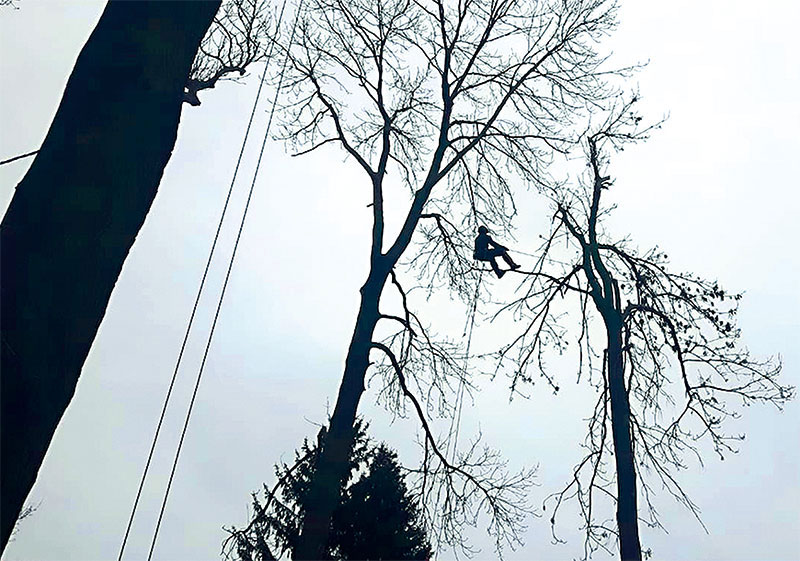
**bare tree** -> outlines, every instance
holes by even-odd
[[[331,144],[340,147],[363,171],[371,193],[372,224],[369,273],[360,291],[360,305],[325,446],[321,452],[296,557],[303,560],[321,557],[353,433],[353,426],[371,360],[387,360],[405,400],[410,401],[424,428],[427,450],[445,464],[433,434],[424,423],[426,405],[420,402],[407,378],[401,349],[374,340],[377,323],[395,324],[410,333],[414,329],[407,309],[397,314],[382,313],[379,305],[388,279],[397,281],[396,268],[425,217],[447,219],[463,228],[479,219],[505,228],[514,211],[509,175],[537,184],[546,182],[546,166],[551,151],[563,149],[575,111],[607,95],[601,80],[596,42],[614,26],[614,4],[600,0],[535,1],[527,0],[464,1],[456,3],[433,0],[393,0],[377,3],[364,0],[309,0],[298,22],[297,39],[289,53],[289,99],[283,133],[301,155]],[[412,196],[398,232],[387,240],[384,192],[388,187],[408,190]]]
[[[227,0],[222,6],[203,40],[194,59],[184,92],[184,102],[194,106],[200,106],[199,91],[214,88],[219,80],[234,80],[245,75],[249,65],[266,60],[268,53],[268,45],[271,40],[274,23],[271,18],[271,10],[267,0]]]
[[[608,211],[601,203],[602,195],[613,183],[607,172],[609,152],[646,137],[651,130],[633,110],[636,97],[618,106],[601,126],[584,138],[588,165],[585,180],[572,187],[564,185],[549,192],[554,212],[551,230],[539,250],[537,263],[524,284],[528,290],[504,309],[527,317],[524,331],[501,351],[503,360],[512,360],[515,384],[532,380],[529,370],[538,370],[555,391],[559,390],[556,376],[548,370],[544,359],[548,346],[563,347],[566,330],[561,319],[559,300],[571,294],[578,309],[579,373],[598,393],[584,445],[587,451],[565,488],[547,499],[554,501],[551,517],[554,539],[556,517],[564,499],[576,498],[585,524],[585,558],[600,547],[608,550],[609,536],[618,536],[621,559],[642,559],[638,529],[638,499],[642,497],[647,507],[646,525],[661,526],[651,500],[653,478],[699,518],[699,511],[675,479],[675,472],[685,467],[684,457],[688,452],[700,459],[699,441],[708,439],[721,459],[734,450],[734,443],[745,437],[727,434],[722,427],[723,419],[738,416],[733,405],[766,402],[780,407],[793,396],[793,388],[779,384],[780,361],[754,359],[740,343],[735,318],[741,295],[728,293],[717,284],[691,274],[670,272],[666,254],[656,248],[640,254],[626,241],[615,241],[602,229],[602,219]],[[597,520],[597,503],[609,499],[616,504],[616,524]],[[597,354],[591,342],[597,334],[591,324],[598,315],[605,333],[605,350]],[[614,469],[608,465],[613,456]]]

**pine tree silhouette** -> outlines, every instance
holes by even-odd
[[[366,433],[367,425],[359,420],[349,460],[347,484],[340,491],[340,502],[332,517],[327,548],[328,558],[342,561],[369,560],[428,560],[432,555],[432,550],[415,502],[408,492],[396,453],[383,443],[376,445],[371,443]],[[228,558],[243,561],[267,561],[291,555],[299,541],[301,520],[305,510],[320,443],[324,446],[325,436],[323,431],[315,444],[305,440],[296,454],[296,463],[276,466],[276,478],[280,482],[279,490],[264,488],[268,498],[265,502],[253,496],[254,518],[244,530],[226,529],[231,534],[222,547]]]
[[[332,543],[342,559],[408,560],[427,559],[432,555],[425,530],[419,525],[416,505],[409,495],[401,472],[396,453],[381,443],[372,452],[367,473],[347,489],[339,509],[335,512],[332,522]]]

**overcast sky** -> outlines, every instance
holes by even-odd
[[[796,2],[688,1],[658,3],[622,1],[620,30],[607,43],[621,62],[651,61],[636,78],[649,116],[670,115],[668,122],[649,142],[624,152],[611,163],[616,182],[608,197],[619,205],[611,224],[615,235],[630,235],[642,248],[657,244],[670,255],[676,268],[716,279],[732,290],[747,292],[739,316],[744,338],[755,355],[782,354],[785,382],[798,385],[800,326],[799,180],[797,170],[800,122],[799,6]],[[335,396],[367,266],[368,190],[360,174],[334,149],[303,158],[289,158],[280,145],[271,144],[257,189],[157,546],[156,560],[218,559],[223,525],[246,523],[250,493],[272,477],[272,463],[290,456],[303,437],[313,435]],[[115,558],[235,161],[256,84],[254,78],[241,85],[229,83],[203,94],[201,108],[184,107],[178,141],[155,203],[125,265],[72,402],[56,434],[28,503],[40,506],[7,549],[3,560],[94,560]],[[668,533],[642,528],[642,542],[660,559],[800,559],[800,408],[795,401],[781,413],[769,407],[750,407],[730,429],[748,434],[739,454],[721,462],[709,454],[704,468],[692,462],[680,479],[702,512],[709,534],[668,496],[657,502]],[[0,159],[36,149],[44,138],[75,59],[101,13],[103,1],[23,0],[19,10],[0,9]],[[507,385],[500,380],[482,390],[465,416],[467,433],[479,424],[486,440],[506,454],[513,468],[539,464],[539,476],[530,500],[535,506],[567,480],[577,457],[586,412],[580,387],[568,387],[557,398],[538,385],[527,400],[508,401]],[[229,248],[219,256],[192,340],[126,558],[145,558],[163,488],[223,275]],[[566,512],[558,527],[567,544],[551,545],[547,517],[530,519],[524,547],[507,554],[508,559],[569,559],[583,551],[578,519]],[[385,439],[406,458],[414,458],[415,422],[397,420],[373,404],[375,391],[367,392],[362,402],[376,438]],[[0,199],[5,209],[30,160],[0,167]],[[464,310],[440,305],[425,316],[432,322],[462,326]],[[494,556],[483,526],[469,535],[489,559]],[[223,235],[222,247],[231,248],[235,224]],[[233,215],[242,210],[243,196],[234,199]],[[521,230],[519,244],[534,239]],[[569,362],[566,378],[574,376],[574,362]],[[267,113],[258,112],[262,131]]]

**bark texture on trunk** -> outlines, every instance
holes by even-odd
[[[110,2],[77,60],[50,129],[37,158],[18,187],[0,228],[1,353],[0,486],[3,550],[38,471],[55,430],[75,390],[76,384],[124,261],[150,207],[176,139],[185,84],[194,55],[220,4],[220,0],[188,2]]]
[[[309,493],[308,504],[301,527],[302,531],[297,549],[294,553],[294,560],[316,560],[326,558],[328,537],[332,514],[340,500],[340,493],[343,486],[354,438],[354,428],[358,405],[364,390],[364,382],[369,363],[369,356],[374,330],[379,318],[378,305],[387,274],[375,274],[374,270],[361,290],[361,302],[355,328],[349,347],[342,381],[324,445],[320,453]]]
[[[624,366],[622,348],[622,325],[618,318],[606,320],[608,340],[608,373],[611,407],[612,429],[617,477],[617,517],[620,545],[620,556],[623,561],[641,561],[642,557],[638,528],[637,490],[635,464],[631,441],[630,424],[630,406],[624,380]]]

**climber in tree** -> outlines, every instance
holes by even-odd
[[[500,257],[510,266],[511,270],[519,269],[521,265],[516,264],[508,254],[508,249],[494,241],[488,233],[488,229],[484,226],[478,227],[478,235],[475,240],[474,258],[479,261],[483,261],[490,262],[493,270],[498,278],[502,278],[506,271],[500,270],[495,258]]]

